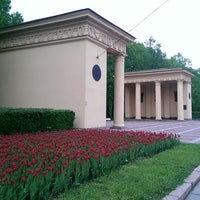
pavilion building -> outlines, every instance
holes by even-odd
[[[176,119],[181,120],[188,119],[192,119],[192,106],[191,83],[191,78],[193,74],[186,70],[181,68],[173,68],[169,69],[160,69],[125,73],[125,118],[133,118],[137,119],[148,118],[152,118],[157,120],[166,119]]]
[[[133,36],[107,20],[90,9],[83,9],[77,11],[24,23],[0,29],[0,107],[12,107],[17,108],[22,107],[64,109],[72,109],[75,113],[75,121],[74,126],[77,128],[106,127],[106,87],[107,65],[107,57],[110,53],[115,56],[115,81],[114,94],[115,98],[114,103],[114,120],[113,127],[119,127],[124,126],[124,59],[126,55],[126,44],[135,40]]]

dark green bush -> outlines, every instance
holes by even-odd
[[[73,127],[73,123],[75,118],[75,114],[73,111],[69,110],[63,110],[45,109],[23,108],[0,108],[0,134],[6,135],[16,133],[24,133],[41,131],[54,130],[61,130],[72,129]]]
[[[195,119],[200,119],[200,111],[193,111],[192,114],[192,118]]]

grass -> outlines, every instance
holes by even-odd
[[[81,185],[80,188],[72,189],[54,199],[55,200],[124,200],[159,200],[161,199],[170,192],[183,182],[183,181],[193,170],[196,167],[200,164],[200,145],[196,144],[181,144],[171,149],[167,150],[156,155],[151,158],[137,160],[132,164],[128,164],[123,166],[119,169],[113,171],[108,175],[97,179],[89,183]]]

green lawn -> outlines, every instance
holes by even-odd
[[[167,150],[156,155],[151,158],[143,159],[135,161],[133,164],[128,164],[123,166],[119,169],[114,170],[108,175],[97,179],[89,183],[81,185],[79,188],[73,189],[70,190],[56,198],[53,200],[160,200],[179,185],[182,184],[183,180],[192,172],[194,168],[200,165],[200,145],[194,144],[181,144],[171,149]]]

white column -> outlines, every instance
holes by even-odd
[[[125,118],[130,118],[131,116],[131,109],[130,100],[131,102],[130,91],[131,87],[126,85],[125,88]]]
[[[187,97],[187,119],[192,119],[192,103],[191,88],[191,82],[187,82],[186,84],[187,90],[186,99]]]
[[[114,80],[114,118],[113,127],[115,128],[119,128],[124,126],[124,56],[122,55],[117,55],[115,59],[115,63]]]
[[[141,85],[138,81],[136,84],[135,95],[135,103],[136,101],[135,105],[136,117],[134,118],[138,119],[141,119]]]
[[[177,97],[178,101],[177,102],[177,119],[180,120],[184,120],[184,116],[183,103],[183,82],[182,80],[178,80],[177,85]]]
[[[156,102],[156,120],[161,120],[161,85],[160,81],[156,81],[155,84],[155,88]]]

